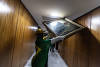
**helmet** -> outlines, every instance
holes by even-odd
[[[42,38],[48,35],[48,33],[39,28],[36,32],[37,36],[41,38]]]
[[[38,34],[42,34],[43,32],[43,30],[39,28],[40,29],[37,29],[36,33]]]

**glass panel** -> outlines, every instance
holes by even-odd
[[[53,21],[48,23],[47,25],[53,32],[59,36],[60,35],[65,35],[81,27],[78,27],[78,26],[71,23],[65,20],[56,20],[58,21]]]

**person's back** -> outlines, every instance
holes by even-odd
[[[32,62],[32,67],[46,67],[47,63],[46,65],[48,58],[48,52],[51,45],[51,41],[49,39],[47,40],[43,39],[43,37],[37,37],[37,39],[35,43],[36,43],[36,45],[37,51],[35,56],[33,57]]]
[[[36,55],[34,56],[33,57],[31,65],[32,63],[32,67],[47,67],[48,57],[49,48],[53,45],[52,44],[56,43],[58,41],[63,39],[64,37],[63,36],[59,36],[51,39],[46,38],[47,34],[48,33],[44,33],[41,29],[38,29],[37,32],[37,38],[35,43],[36,45]]]

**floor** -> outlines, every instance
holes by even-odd
[[[48,67],[69,67],[67,65],[64,61],[59,54],[57,50],[56,50],[53,52],[49,51],[48,58]],[[31,64],[32,57],[35,55],[36,51],[35,50],[32,56],[31,56],[27,62],[24,67],[32,67]],[[56,61],[55,62],[55,60],[56,60]]]

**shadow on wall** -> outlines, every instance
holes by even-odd
[[[87,29],[86,29],[82,31],[81,34],[83,36],[86,36],[86,38],[82,40],[87,40],[89,42],[85,42],[88,44],[88,51],[89,63],[89,67],[99,67],[100,65],[99,61],[100,63],[100,41],[97,40],[95,36],[91,33],[92,32]],[[83,38],[84,38],[85,37],[83,37]],[[87,37],[88,37],[88,38],[87,39]]]

